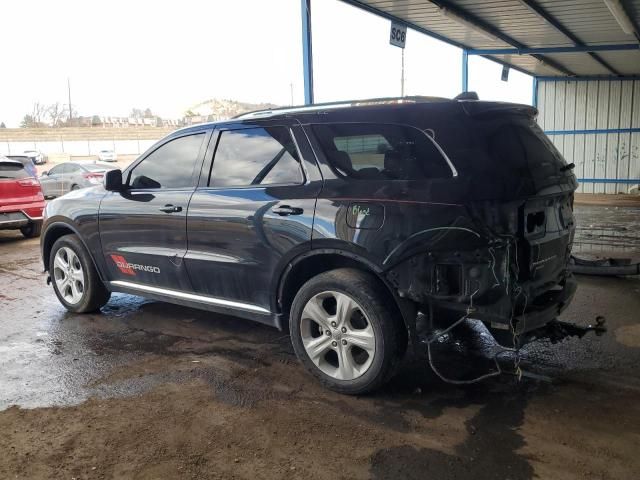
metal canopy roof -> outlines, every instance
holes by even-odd
[[[625,33],[604,0],[342,0],[348,3],[374,13],[406,24],[410,27],[467,50],[469,54],[481,55],[535,76],[625,76],[640,75],[640,0],[613,0],[626,15],[632,26],[632,33]]]

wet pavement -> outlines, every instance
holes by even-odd
[[[453,386],[440,381],[419,358],[410,354],[391,383],[383,391],[367,397],[344,397],[324,390],[299,366],[285,333],[246,321],[116,293],[100,314],[72,315],[61,306],[42,275],[37,240],[25,240],[17,233],[0,231],[0,478],[326,478],[481,479],[580,478],[633,479],[640,470],[640,372],[640,279],[580,277],[577,297],[561,319],[586,325],[600,315],[607,317],[609,332],[603,336],[532,344],[523,352],[522,369],[549,377],[551,381],[502,375],[471,386]],[[625,255],[640,255],[637,211],[610,212],[602,207],[578,207],[577,218],[585,227],[577,236],[584,245],[596,241],[600,248],[623,246]],[[486,335],[479,342],[446,344],[437,349],[435,361],[448,375],[467,378],[493,369]]]

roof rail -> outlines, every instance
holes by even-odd
[[[451,100],[443,97],[421,96],[406,96],[404,97],[385,97],[354,100],[347,100],[321,103],[317,103],[310,105],[304,105],[283,107],[246,112],[235,116],[234,119],[266,116],[281,113],[285,114],[289,112],[312,112],[324,108],[333,108],[374,105],[412,103],[425,103],[439,101],[449,101]]]

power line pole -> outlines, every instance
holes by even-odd
[[[401,61],[401,97],[404,97],[405,85],[405,61],[404,48],[402,48]]]
[[[73,115],[72,108],[71,97],[70,80],[68,76],[68,96],[69,116],[69,120],[72,120],[72,113]]]

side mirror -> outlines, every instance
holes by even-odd
[[[110,191],[123,191],[122,171],[118,169],[107,171],[104,175],[104,182],[103,180],[105,190]]]

